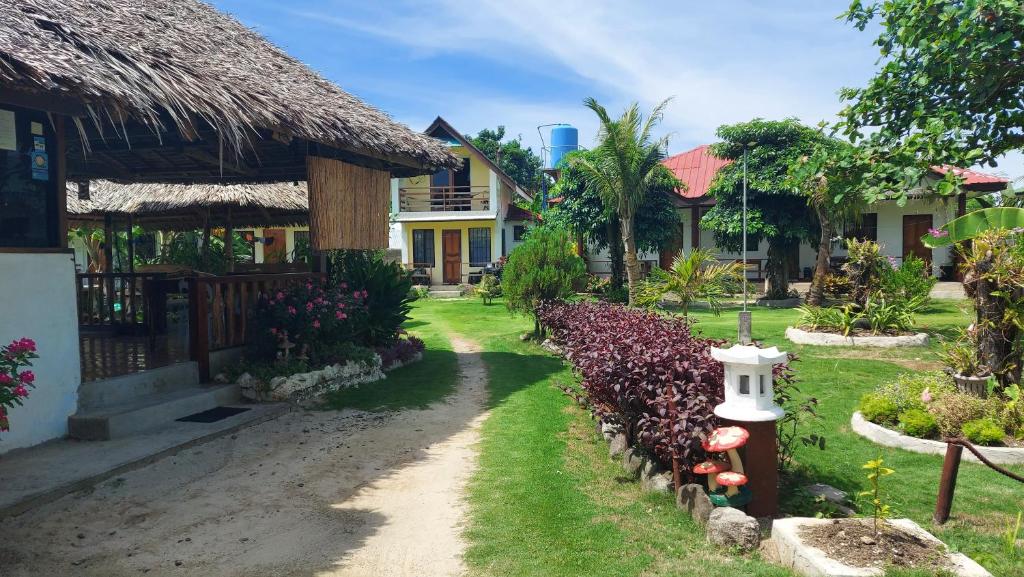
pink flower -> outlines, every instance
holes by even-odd
[[[921,394],[921,399],[922,403],[927,404],[932,402],[933,398],[930,391],[930,387],[926,387]]]
[[[269,330],[272,335],[276,335],[278,331],[277,330],[276,328],[270,328]]]
[[[33,383],[35,379],[35,374],[31,371],[25,371],[19,375],[20,381],[25,384],[29,384]]]
[[[292,306],[288,306],[288,310],[287,308],[288,313],[292,315],[296,315],[297,314],[297,310]]]
[[[949,236],[949,231],[940,229],[932,228],[928,228],[928,232],[932,237],[937,238],[941,238]]]
[[[363,298],[367,298],[368,296],[368,292],[365,288],[362,292],[362,296]]]
[[[360,291],[356,291],[353,293],[353,297],[357,299],[360,298],[361,294],[361,292]]]
[[[0,373],[0,385],[9,385],[13,383],[13,379],[9,374],[5,373]]]
[[[315,319],[312,324],[313,327],[316,328],[320,328],[321,324],[319,320],[320,319]]]
[[[313,311],[314,305],[312,302],[307,302],[306,307],[307,312]]]
[[[345,304],[341,302],[340,301],[337,305],[338,310],[339,309],[343,309],[345,308]]]
[[[335,317],[336,315],[336,319],[341,320],[346,319],[347,315],[343,312],[339,311],[337,311]]]
[[[13,391],[14,395],[20,397],[27,397],[29,393],[27,389],[24,386],[20,385],[15,387]]]
[[[280,291],[276,294],[276,298],[279,300],[283,300],[285,297],[284,293]]]
[[[900,268],[897,259],[893,256],[887,256],[888,261],[891,268],[896,269]]]
[[[347,282],[341,282],[340,285],[341,289],[347,289],[348,287],[348,286]]]

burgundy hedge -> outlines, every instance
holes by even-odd
[[[540,306],[538,317],[549,331],[551,339],[561,346],[581,381],[581,385],[595,414],[606,421],[622,423],[632,441],[654,453],[668,467],[674,452],[680,459],[685,472],[706,458],[700,440],[718,425],[712,409],[723,400],[723,366],[710,357],[710,348],[723,342],[694,336],[686,320],[605,303],[551,303]],[[676,412],[674,420],[669,409],[670,395],[675,400]]]

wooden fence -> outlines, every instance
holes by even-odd
[[[156,313],[154,308],[153,295],[155,283],[165,275],[161,273],[77,273],[76,280],[79,320],[80,326],[91,327],[118,327],[122,328],[143,327],[153,327]]]
[[[210,377],[210,352],[246,345],[246,332],[249,313],[261,296],[301,282],[323,279],[323,273],[289,273],[275,274],[238,275],[216,277],[198,277],[190,279],[189,296],[190,357],[198,363],[201,381],[208,381]]]

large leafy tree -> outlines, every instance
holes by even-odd
[[[829,272],[832,240],[844,222],[850,222],[858,218],[866,203],[863,194],[863,176],[865,168],[862,164],[858,149],[847,142],[832,138],[824,138],[815,143],[810,155],[802,157],[794,164],[790,165],[788,183],[797,191],[803,194],[817,218],[820,230],[815,268],[807,300],[809,304],[820,306],[824,303],[824,286],[826,276]]]
[[[734,252],[743,249],[743,155],[747,152],[748,208],[748,250],[764,239],[768,242],[767,266],[768,298],[785,298],[788,293],[788,272],[790,257],[802,242],[818,243],[819,226],[805,194],[789,185],[787,179],[790,167],[814,152],[815,148],[825,137],[818,131],[800,124],[795,118],[778,121],[755,119],[749,122],[718,127],[717,136],[723,140],[711,146],[711,153],[717,157],[734,161],[719,170],[709,188],[709,193],[717,203],[701,220],[702,227],[712,231],[719,247]]]
[[[841,96],[850,103],[842,113],[844,133],[853,141],[866,141],[861,150],[874,162],[868,163],[869,195],[880,198],[889,194],[904,202],[907,190],[919,183],[931,164],[969,166],[980,162],[995,165],[998,155],[1024,147],[1024,68],[1018,64],[1024,59],[1024,5],[1018,0],[889,0],[881,2],[854,0],[844,16],[862,31],[876,18],[883,28],[875,41],[881,52],[880,69],[864,88],[845,89]],[[937,183],[936,191],[945,195],[955,191],[956,176],[951,174]]]
[[[562,200],[544,215],[547,221],[560,224],[583,236],[599,249],[608,248],[611,265],[611,284],[616,287],[622,287],[624,275],[624,252],[619,217],[615,206],[606,204],[595,187],[588,185],[587,175],[575,158],[588,158],[592,163],[596,161],[597,151],[580,151],[571,153],[560,164],[562,170],[559,180],[549,193],[551,197]],[[638,251],[653,252],[671,246],[679,229],[679,217],[670,196],[683,184],[663,165],[659,165],[641,204],[637,209],[635,217],[636,241]]]
[[[528,191],[534,192],[540,188],[542,160],[530,147],[524,147],[520,138],[516,138],[504,141],[506,130],[504,126],[498,126],[496,130],[487,129],[481,130],[475,137],[467,135],[467,138],[491,160],[495,163],[518,184]]]
[[[613,119],[604,107],[591,97],[584,102],[598,117],[600,125],[594,158],[577,158],[575,162],[585,174],[587,182],[597,191],[606,206],[614,206],[619,218],[625,253],[625,261],[629,287],[629,303],[635,305],[641,274],[637,253],[635,216],[653,182],[662,174],[659,169],[667,147],[667,136],[656,138],[652,135],[653,129],[661,121],[668,99],[657,105],[646,118],[640,113],[638,103],[633,103],[618,119]]]
[[[524,242],[511,251],[502,273],[502,291],[505,303],[509,310],[534,316],[535,324],[535,336],[541,336],[541,327],[536,315],[537,308],[544,302],[565,299],[573,294],[574,286],[586,275],[586,268],[582,259],[576,254],[572,237],[566,229],[549,224],[530,229]]]

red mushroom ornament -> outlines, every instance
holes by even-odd
[[[729,463],[721,460],[709,460],[698,464],[693,469],[694,474],[703,475],[708,475],[708,487],[710,491],[716,491],[718,488],[718,484],[715,479],[715,476],[723,472],[730,471],[731,467]]]
[[[709,453],[726,453],[730,463],[730,470],[718,472],[713,484],[709,474],[709,480],[710,500],[717,506],[728,506],[737,507],[745,505],[751,501],[751,493],[745,486],[747,482],[742,462],[736,449],[745,445],[749,437],[749,432],[742,427],[734,426],[716,428],[701,445]],[[727,488],[723,491],[716,485],[721,485]]]

